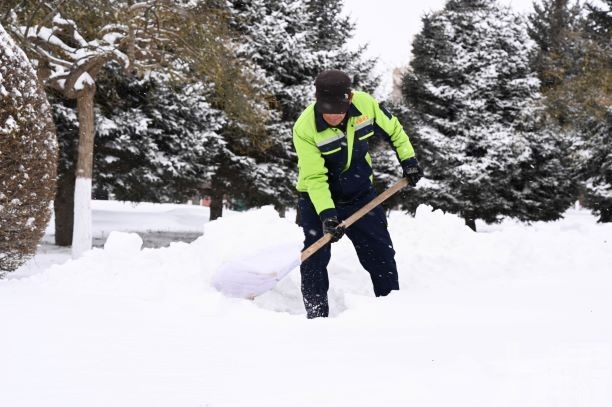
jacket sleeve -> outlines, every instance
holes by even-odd
[[[415,153],[412,145],[402,126],[396,116],[392,115],[385,107],[372,98],[372,103],[374,104],[375,118],[376,125],[388,136],[389,140],[395,149],[397,153],[400,163],[415,156]]]
[[[300,176],[304,181],[308,193],[317,213],[323,219],[332,216],[337,216],[334,203],[331,196],[328,182],[327,169],[323,158],[319,149],[316,145],[312,136],[305,134],[295,127],[293,128],[293,141],[298,158],[298,169]]]

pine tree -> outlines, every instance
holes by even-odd
[[[578,162],[579,174],[582,181],[586,206],[592,209],[599,217],[599,222],[612,222],[612,72],[610,68],[612,64],[612,0],[606,0],[604,8],[591,4],[587,4],[588,12],[585,23],[585,35],[588,39],[587,62],[583,64],[583,69],[576,82],[582,85],[577,87],[579,99],[583,100],[588,116],[579,132],[577,147],[580,151]]]
[[[546,127],[565,137],[568,155],[572,160],[572,177],[580,181],[581,201],[586,206],[592,208],[602,222],[612,221],[610,211],[612,200],[610,196],[611,182],[609,152],[612,148],[610,137],[610,86],[612,82],[610,67],[612,63],[610,0],[606,0],[607,10],[588,3],[583,10],[578,4],[571,6],[565,0],[548,0],[534,6],[534,12],[530,17],[530,34],[537,44],[537,57],[534,62],[541,80],[547,116]]]
[[[419,192],[421,199],[435,207],[461,215],[473,230],[476,218],[493,223],[502,216],[512,216],[523,220],[556,219],[570,205],[571,199],[567,192],[571,187],[568,170],[556,140],[550,132],[542,131],[538,121],[539,82],[530,65],[532,51],[524,20],[507,9],[487,0],[449,0],[442,11],[425,16],[423,30],[415,38],[410,72],[404,78],[403,95],[415,118],[414,143],[420,147],[427,178]],[[541,158],[546,159],[544,166],[536,163]]]
[[[250,154],[256,165],[248,176],[226,181],[226,187],[244,191],[244,188],[236,188],[243,180],[249,180],[247,187],[248,193],[241,198],[251,205],[273,203],[282,213],[285,207],[294,205],[295,199],[294,183],[296,178],[295,157],[291,147],[292,128],[293,122],[307,103],[310,93],[309,85],[317,69],[317,58],[309,51],[306,33],[307,27],[304,21],[305,7],[301,1],[259,0],[247,1],[230,1],[232,14],[232,26],[239,36],[237,40],[241,43],[239,54],[243,59],[245,69],[249,70],[259,85],[261,92],[269,95],[268,114],[265,123],[270,142],[264,151],[254,151]],[[232,172],[225,171],[229,176]],[[242,164],[248,166],[246,161]]]
[[[545,96],[544,101],[549,122],[547,126],[557,125],[560,132],[571,133],[575,123],[577,102],[564,85],[580,74],[584,60],[585,42],[581,31],[583,25],[582,10],[578,2],[571,7],[569,0],[543,0],[542,3],[534,3],[534,12],[528,16],[529,22],[529,36],[537,43],[533,63],[541,83],[541,92]]]
[[[608,108],[604,120],[595,118],[590,121],[583,131],[582,137],[587,139],[583,145],[584,150],[582,157],[581,177],[584,181],[585,201],[585,205],[593,210],[593,212],[599,216],[599,222],[612,222],[612,109]]]
[[[237,200],[245,200],[249,191],[261,186],[256,184],[255,175],[263,171],[245,151],[255,151],[254,142],[228,114],[214,106],[215,93],[212,85],[199,81],[192,83],[177,83],[164,73],[152,72],[143,79],[122,74],[119,67],[109,68],[99,81],[98,97],[96,101],[97,138],[94,174],[96,183],[95,193],[104,198],[110,195],[118,199],[126,200],[162,202],[180,202],[192,197],[223,190],[223,196],[214,197],[211,209],[211,218],[220,217],[222,208],[219,204],[226,198],[231,202]],[[220,180],[232,182],[219,184]]]
[[[383,191],[398,181],[403,175],[396,153],[388,138],[382,134],[376,134],[370,139],[370,151],[374,172],[374,185],[379,191]],[[425,154],[422,149],[422,145],[418,141],[418,135],[416,135],[415,126],[417,117],[408,107],[401,103],[388,100],[381,103],[395,116],[396,116],[411,140],[417,157],[420,161]],[[414,214],[418,205],[422,202],[422,198],[419,194],[418,190],[413,188],[405,188],[386,200],[383,204],[386,208],[400,208]]]
[[[586,30],[590,37],[605,47],[610,47],[610,37],[612,34],[612,0],[602,0],[605,6],[601,7],[587,2],[586,7],[588,13],[586,21]]]
[[[249,203],[273,203],[280,209],[295,205],[296,195],[294,186],[297,175],[297,162],[292,145],[292,126],[304,108],[313,100],[314,80],[317,74],[323,70],[332,68],[343,69],[352,76],[356,89],[373,90],[375,79],[372,74],[373,61],[364,59],[358,52],[351,52],[344,47],[355,26],[338,12],[342,7],[342,0],[314,0],[305,2],[297,0],[256,0],[252,1],[232,0],[233,27],[240,35],[240,54],[245,60],[244,67],[250,70],[261,87],[261,91],[270,95],[270,116],[266,124],[270,142],[265,152],[253,155],[259,170],[250,177],[250,185],[258,187],[249,195]]]
[[[13,271],[36,252],[37,245],[42,237],[50,217],[50,203],[54,196],[57,161],[57,143],[49,104],[43,91],[39,85],[33,68],[24,53],[0,24],[0,278],[8,271]]]
[[[544,0],[540,3],[534,3],[534,12],[528,16],[529,23],[528,31],[531,38],[536,42],[537,50],[535,57],[535,64],[538,75],[541,81],[541,86],[545,89],[558,85],[564,79],[559,74],[559,60],[563,58],[567,60],[577,55],[574,42],[575,33],[579,30],[581,10],[579,3],[571,6],[569,0]]]
[[[213,92],[201,83],[188,84],[172,83],[166,75],[154,72],[142,78],[125,75],[118,66],[111,66],[99,77],[96,104],[96,126],[97,130],[94,163],[94,194],[107,200],[109,196],[122,200],[161,202],[182,202],[200,193],[205,185],[210,182],[210,170],[214,164],[211,159],[214,140],[220,138],[219,131],[228,119],[223,112],[212,107],[209,101]]]
[[[258,95],[253,91],[236,61],[233,50],[227,46],[226,37],[225,5],[214,0],[169,2],[149,0],[141,2],[126,2],[115,0],[93,1],[68,1],[42,5],[33,0],[13,2],[4,15],[9,17],[13,30],[38,60],[39,74],[49,87],[65,98],[76,98],[80,133],[82,137],[79,150],[85,151],[84,160],[78,161],[84,166],[76,168],[78,174],[91,176],[91,156],[96,124],[94,102],[97,76],[111,61],[120,62],[128,74],[154,71],[172,76],[174,81],[180,80],[185,85],[200,81],[207,90],[212,89],[207,100],[213,108],[225,112],[230,123],[237,127],[256,127],[261,113],[258,107]],[[80,243],[72,248],[76,256],[89,246],[87,213],[74,214],[80,221],[77,236],[71,236],[71,241]],[[61,173],[59,193],[76,190],[67,183],[75,177]],[[61,210],[58,206],[75,200],[58,196],[56,211],[68,216],[71,210]],[[253,133],[252,144],[263,144],[260,131]],[[89,193],[76,193],[82,201],[87,201]],[[58,111],[71,116],[68,110],[61,106]],[[56,216],[56,223],[64,220]],[[55,240],[63,242],[69,239],[59,239]]]
[[[343,16],[340,11],[344,8],[344,0],[307,0],[306,4],[308,15],[307,21],[310,28],[309,45],[325,59],[321,61],[323,69],[338,69],[344,71],[352,78],[353,88],[372,93],[378,85],[379,77],[373,73],[376,62],[376,58],[365,58],[364,55],[367,49],[367,45],[362,45],[356,51],[351,51],[346,48],[347,43],[354,33],[355,25],[348,16]]]

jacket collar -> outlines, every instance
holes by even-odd
[[[330,127],[328,123],[323,119],[323,115],[315,109],[315,120],[317,132],[321,132],[325,130]],[[348,113],[349,118],[354,117],[361,116],[362,114],[355,106],[352,102],[349,108]]]

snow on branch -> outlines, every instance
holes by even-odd
[[[91,34],[85,34],[78,20],[69,19],[56,8],[45,17],[33,23],[31,18],[27,23],[16,24],[12,30],[33,55],[32,59],[38,70],[39,78],[48,86],[58,90],[69,98],[78,97],[77,93],[89,87],[95,86],[96,76],[101,67],[111,61],[117,62],[125,69],[144,71],[158,67],[172,70],[179,77],[182,69],[168,68],[176,60],[188,60],[199,66],[211,66],[210,59],[203,50],[208,44],[203,47],[192,40],[193,35],[201,39],[204,35],[201,31],[208,20],[215,24],[213,15],[205,17],[188,2],[177,2],[173,0],[142,0],[130,5],[120,2],[108,14],[109,18],[91,39]],[[215,38],[212,30],[206,34]],[[218,46],[213,43],[209,48]]]
[[[116,30],[112,30],[110,26],[105,27],[105,33],[102,38],[88,41],[80,34],[76,23],[72,20],[64,18],[57,12],[51,20],[51,27],[39,25],[18,27],[17,33],[38,57],[39,72],[43,80],[47,85],[60,91],[70,98],[76,98],[78,93],[87,87],[95,86],[94,79],[98,70],[109,61],[114,60],[127,68],[129,64],[129,57],[119,49],[122,40],[127,37],[126,32],[121,25],[115,25]]]

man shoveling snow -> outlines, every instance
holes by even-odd
[[[371,157],[368,153],[368,138],[377,133],[388,139],[394,147],[406,177],[413,187],[423,175],[409,139],[397,118],[367,93],[351,90],[351,79],[343,71],[329,70],[320,73],[315,81],[316,101],[305,109],[294,125],[293,134],[294,145],[298,156],[298,178],[297,189],[300,193],[298,207],[305,239],[303,247],[308,248],[326,234],[331,234],[333,243],[346,234],[352,242],[361,263],[371,276],[375,295],[384,296],[399,288],[395,254],[388,229],[384,210],[380,204],[346,229],[341,222],[372,200],[377,195],[372,183]],[[327,268],[331,255],[331,246],[326,244],[300,265],[302,294],[308,318],[327,317],[329,312],[327,293],[329,286]]]

